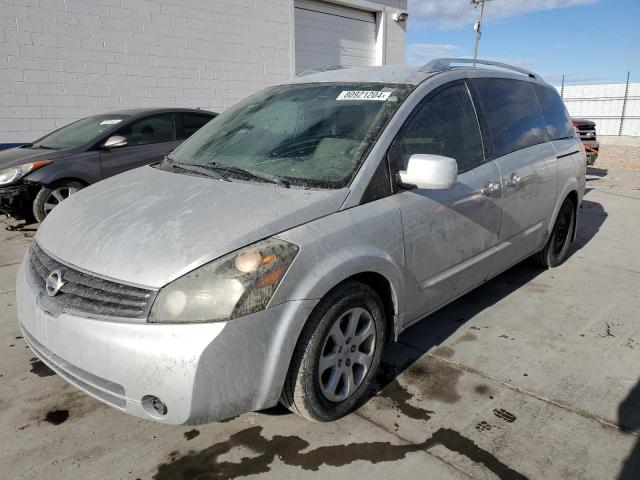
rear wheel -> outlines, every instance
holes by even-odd
[[[539,252],[535,256],[536,261],[541,265],[547,268],[552,268],[561,264],[566,260],[572,239],[576,220],[576,211],[574,203],[570,198],[566,198],[563,203],[560,209],[551,234],[544,248]]]
[[[336,288],[321,301],[311,314],[297,344],[280,400],[288,409],[308,419],[320,422],[333,421],[347,414],[357,407],[365,394],[378,367],[385,342],[385,323],[383,306],[376,292],[368,286],[358,282],[348,282]]]
[[[73,194],[82,189],[84,185],[76,181],[61,181],[48,186],[44,186],[40,189],[35,198],[33,204],[33,214],[38,222],[42,222],[47,215],[59,204]]]

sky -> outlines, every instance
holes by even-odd
[[[537,72],[551,84],[560,85],[563,73],[567,84],[625,83],[627,71],[631,70],[631,81],[640,82],[640,0],[490,0],[486,2],[478,57],[514,64]],[[408,64],[423,64],[436,57],[472,57],[475,38],[473,25],[479,14],[469,0],[409,0],[406,60]]]

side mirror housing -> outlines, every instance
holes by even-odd
[[[102,143],[101,148],[108,149],[118,148],[123,147],[127,145],[127,141],[125,137],[119,135],[115,135],[110,137]]]
[[[405,185],[417,186],[418,188],[440,190],[451,188],[457,182],[457,163],[455,159],[443,156],[428,154],[414,154],[409,159],[406,171],[399,171],[401,183]]]

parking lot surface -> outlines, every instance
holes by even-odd
[[[18,327],[15,305],[15,273],[36,228],[32,225],[16,231],[0,230],[0,462],[2,478],[29,479],[127,479],[292,478],[513,479],[639,480],[640,474],[640,148],[605,148],[591,173],[579,219],[578,238],[565,265],[546,272],[526,262],[515,267],[411,328],[386,352],[371,399],[357,412],[330,425],[307,422],[281,408],[243,415],[225,422],[191,427],[165,426],[124,415],[75,390],[36,359],[26,346]],[[1,226],[15,224],[5,219]]]

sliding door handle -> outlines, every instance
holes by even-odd
[[[521,181],[522,179],[516,173],[512,173],[512,174],[509,179],[504,180],[505,185],[508,187],[514,187],[518,185]]]
[[[483,196],[492,197],[494,193],[499,191],[500,189],[500,183],[488,182],[484,185],[486,186],[480,190],[480,192]]]

